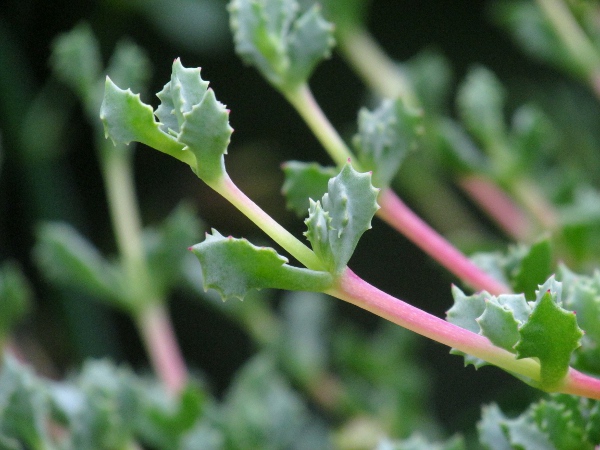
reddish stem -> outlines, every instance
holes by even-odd
[[[412,331],[441,343],[482,359],[511,372],[515,372],[535,380],[539,380],[539,364],[530,358],[516,360],[515,355],[492,344],[486,337],[460,327],[428,313],[388,294],[371,285],[353,273],[349,268],[344,273],[339,279],[336,287],[326,293],[346,301]]]
[[[495,222],[506,234],[518,241],[530,241],[533,231],[533,227],[530,221],[521,208],[518,207],[508,195],[489,180],[484,177],[476,175],[461,177],[458,183],[461,187]]]
[[[152,365],[155,371],[171,394],[179,394],[187,382],[187,371],[185,363],[179,349],[169,316],[162,302],[150,305],[137,316],[137,324]]]
[[[378,200],[381,209],[377,212],[380,217],[410,240],[452,273],[478,290],[485,290],[494,295],[512,292],[510,288],[487,274],[479,268],[418,216],[390,189],[381,190]]]

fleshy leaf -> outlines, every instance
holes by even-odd
[[[422,115],[420,111],[408,108],[401,99],[394,100],[384,100],[378,108],[372,111],[363,108],[359,113],[358,124],[358,133],[353,140],[357,151],[358,158],[362,167],[373,172],[373,184],[380,188],[387,187],[398,170],[409,149],[415,146],[418,134],[422,131]]]
[[[72,30],[57,37],[52,44],[52,53],[51,60],[54,72],[64,82],[71,87],[84,102],[86,109],[92,114],[97,114],[99,88],[98,83],[101,78],[102,66],[102,60],[98,43],[90,27],[86,24],[80,24]]]
[[[133,141],[140,142],[170,155],[191,165],[194,161],[192,155],[182,151],[184,146],[177,142],[175,138],[164,133],[160,129],[160,124],[155,120],[152,108],[141,101],[139,94],[135,95],[129,90],[122,90],[107,77],[105,88],[104,98],[101,108],[100,117],[104,124],[106,138],[110,137],[115,144],[119,143],[128,144]]]
[[[457,97],[458,109],[463,122],[469,131],[482,142],[491,146],[495,145],[497,141],[504,139],[505,127],[503,112],[505,92],[502,86],[494,74],[484,67],[474,67],[468,74],[460,88]]]
[[[323,19],[316,5],[300,15],[296,0],[232,0],[229,6],[231,28],[234,34],[234,40],[237,52],[245,62],[256,67],[269,82],[282,91],[290,90],[307,81],[318,62],[329,56],[334,43],[333,34],[333,26]]]
[[[512,278],[512,284],[515,292],[523,292],[526,298],[533,298],[536,288],[551,275],[552,262],[552,251],[549,237],[536,241],[526,252],[521,259],[518,269]]]
[[[16,448],[40,448],[40,443],[50,442],[50,438],[47,429],[47,418],[50,411],[50,404],[48,394],[44,385],[39,381],[30,368],[19,364],[12,356],[6,356],[2,362],[2,371],[0,375],[0,420],[1,427],[0,433],[5,438],[14,439],[26,447],[20,445]]]
[[[223,177],[225,173],[223,157],[226,152],[233,131],[229,124],[229,113],[223,104],[217,101],[213,91],[208,88],[208,83],[200,78],[200,68],[185,68],[177,58],[173,64],[171,80],[158,95],[162,103],[154,113],[151,107],[141,102],[139,95],[134,95],[130,90],[124,91],[118,88],[111,80],[107,79],[104,99],[101,110],[101,117],[104,123],[106,136],[117,142],[128,143],[132,141],[138,141],[174,157],[188,164],[201,179],[209,184]],[[154,114],[158,117],[159,123],[155,119]]]
[[[337,176],[331,179],[328,184],[328,192],[324,194],[320,202],[316,202],[310,209],[308,218],[305,222],[309,230],[305,233],[313,248],[332,273],[339,274],[346,266],[355,249],[362,234],[371,227],[371,220],[379,207],[376,202],[378,190],[371,185],[371,175],[367,173],[358,173],[348,162]]]
[[[582,346],[576,350],[573,364],[577,369],[596,374],[600,374],[600,321],[596,318],[600,317],[600,273],[596,272],[592,277],[575,274],[563,266],[560,270],[560,275],[564,288],[564,305],[570,310],[576,311],[578,324],[585,332],[582,341]]]
[[[520,330],[521,339],[515,346],[518,358],[535,357],[540,360],[541,368],[541,382],[543,387],[551,388],[561,381],[567,373],[572,352],[579,347],[583,333],[577,325],[577,320],[574,313],[561,308],[559,295],[548,289],[537,302],[529,319]]]
[[[214,288],[219,292],[224,300],[234,297],[242,299],[250,289],[274,288],[290,290],[322,291],[330,287],[332,283],[332,279],[329,273],[294,267],[287,264],[287,259],[277,254],[274,249],[254,246],[245,239],[226,238],[213,229],[211,234],[207,233],[206,238],[202,243],[195,245],[191,249],[198,258],[201,264],[205,289]]]
[[[11,328],[31,309],[32,293],[31,288],[27,280],[17,265],[11,262],[4,262],[0,267],[0,309],[2,312],[0,319],[0,341],[4,339],[11,330]]]
[[[66,285],[74,286],[100,299],[121,304],[126,301],[126,287],[121,273],[117,267],[106,260],[91,243],[68,224],[58,223],[48,223],[41,226],[38,233],[38,241],[35,251],[36,262],[46,277]]]
[[[485,310],[481,316],[476,319],[481,329],[481,333],[489,339],[493,344],[509,351],[514,352],[513,348],[519,339],[519,327],[523,321],[516,318],[513,308],[517,308],[517,315],[522,311],[526,311],[528,307],[524,296],[522,295],[504,295],[497,297],[491,297],[486,303]]]
[[[466,296],[457,286],[452,286],[452,293],[454,300],[454,304],[447,312],[447,321],[470,331],[480,334],[481,329],[477,319],[484,313],[486,302],[491,296],[487,292],[483,292],[470,296]],[[465,366],[472,364],[475,368],[479,368],[489,363],[479,358],[466,354],[455,349],[451,349],[450,353],[464,356],[464,360]]]
[[[282,187],[282,192],[286,198],[288,209],[292,210],[299,216],[304,217],[309,206],[309,199],[319,199],[326,193],[329,179],[337,175],[338,171],[336,167],[325,167],[315,163],[305,163],[297,161],[288,161],[282,165],[285,177],[285,181]]]
[[[509,441],[507,432],[502,425],[506,419],[499,407],[495,404],[483,406],[481,420],[478,422],[477,427],[480,443],[491,450],[511,450],[512,448]]]

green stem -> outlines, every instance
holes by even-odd
[[[288,92],[284,92],[285,97],[294,107],[315,135],[338,166],[343,166],[350,159],[352,159],[354,168],[360,171],[357,160],[329,121],[316,101],[310,89],[307,84],[302,84],[297,89]]]
[[[439,262],[448,270],[477,289],[484,289],[491,293],[497,294],[510,292],[510,288],[492,278],[476,266],[463,254],[422,220],[411,210],[389,189],[385,189],[380,192],[378,203],[381,207],[376,214]],[[305,85],[296,91],[296,95],[290,100],[297,110],[300,106],[299,112],[338,166],[343,166],[348,159],[352,159],[354,168],[360,170],[356,163],[357,160],[325,116],[312,96],[308,87]]]
[[[276,242],[293,256],[306,267],[310,269],[322,271],[326,270],[322,263],[312,250],[301,242],[257,205],[238,188],[228,175],[226,175],[217,181],[209,184],[214,190],[220,194],[258,226]]]
[[[385,98],[402,98],[409,107],[418,107],[419,102],[415,95],[410,82],[400,69],[385,53],[367,30],[358,25],[345,31],[339,39],[339,47],[343,55],[356,72],[376,93]]]
[[[537,0],[538,5],[552,25],[569,52],[580,66],[584,69],[591,82],[595,74],[599,73],[600,67],[600,55],[588,37],[573,16],[568,6],[561,0]]]
[[[187,371],[183,358],[177,345],[168,315],[164,310],[164,298],[158,298],[152,286],[152,282],[142,242],[142,229],[132,176],[131,159],[130,151],[122,146],[114,147],[109,141],[101,140],[101,161],[110,214],[118,246],[135,303],[132,307],[132,313],[139,329],[154,369],[170,392],[178,393],[186,383]]]

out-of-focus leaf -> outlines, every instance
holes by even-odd
[[[74,286],[102,300],[116,303],[122,306],[127,305],[127,292],[123,277],[118,267],[104,259],[97,249],[68,224],[62,223],[46,223],[39,227],[38,238],[34,253],[37,264],[47,278],[65,285]]]
[[[330,319],[332,311],[329,299],[322,295],[303,292],[292,292],[285,295],[281,306],[285,329],[282,333],[282,338],[278,344],[280,356],[285,365],[289,368],[289,372],[294,374],[294,378],[301,380],[306,384],[315,383],[327,367],[329,356],[329,352],[327,344],[329,341]]]
[[[14,263],[8,262],[4,262],[0,267],[0,339],[4,338],[10,332],[12,327],[22,318],[27,314],[31,307],[32,293],[29,283],[18,267]]]
[[[409,150],[414,148],[417,144],[418,135],[423,133],[422,111],[408,108],[400,98],[395,100],[384,100],[379,107],[372,111],[361,109],[358,119],[358,132],[353,141],[361,167],[365,170],[372,171],[373,175],[373,185],[379,188],[386,188],[396,174]]]
[[[292,90],[307,81],[318,62],[329,56],[334,42],[332,25],[323,19],[316,5],[300,15],[298,13],[299,6],[295,0],[233,0],[229,5],[230,21],[237,53],[247,63],[255,66],[264,77],[273,85],[284,92]]]
[[[0,435],[10,448],[13,443],[18,444],[17,448],[38,448],[51,442],[47,426],[47,422],[50,411],[50,403],[47,390],[30,369],[20,364],[12,356],[5,356],[3,361],[0,376]]]
[[[265,355],[258,355],[248,362],[237,374],[224,400],[223,410],[227,444],[227,448],[246,449],[307,449],[312,448],[327,449],[331,448],[328,435],[322,424],[314,417],[302,399],[276,370],[274,362]]]
[[[165,294],[178,285],[185,279],[185,264],[187,264],[188,249],[191,243],[196,242],[199,238],[203,227],[190,206],[186,204],[182,204],[173,211],[159,228],[151,229],[147,227],[144,231],[144,240],[149,268],[153,285]]]
[[[282,192],[286,199],[288,208],[292,210],[300,217],[305,217],[309,207],[309,199],[320,199],[327,191],[327,187],[329,179],[337,175],[338,171],[337,167],[323,167],[316,163],[305,163],[297,161],[288,161],[282,165],[285,177],[285,181],[282,187]]]

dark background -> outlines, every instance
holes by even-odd
[[[52,38],[83,21],[91,25],[107,58],[117,40],[127,37],[146,49],[154,67],[151,92],[157,92],[168,78],[173,58],[180,56],[187,67],[202,66],[202,77],[210,81],[220,100],[232,110],[231,121],[235,130],[227,162],[231,176],[254,200],[298,236],[304,224],[287,211],[279,194],[282,178],[278,165],[289,158],[327,163],[326,156],[295,112],[253,69],[243,66],[233,51],[223,2],[214,2],[214,14],[207,12],[205,23],[177,38],[169,37],[140,3],[121,1],[39,1],[7,0],[0,7],[0,127],[4,157],[0,182],[0,260],[17,259],[34,284],[37,308],[18,335],[24,340],[33,339],[52,360],[58,377],[90,356],[108,356],[142,368],[147,362],[132,324],[123,316],[96,304],[80,305],[75,313],[38,274],[31,258],[35,226],[42,220],[69,220],[106,254],[115,250],[99,169],[93,147],[91,128],[73,94],[64,88],[56,100],[68,111],[68,126],[57,155],[30,157],[22,154],[20,126],[37,95],[49,84],[61,84],[52,77],[49,62]],[[473,63],[487,65],[509,88],[526,78],[530,84],[557,74],[528,60],[490,20],[484,1],[374,1],[371,9],[370,30],[393,59],[406,60],[425,48],[440,50],[451,62],[456,82]],[[451,304],[450,283],[456,281],[403,238],[376,219],[373,230],[366,233],[350,265],[359,274],[377,286],[441,317]],[[481,403],[496,401],[510,405],[511,398],[526,402],[533,391],[497,369],[463,369],[462,358],[448,355],[448,348],[420,338],[423,364],[434,372],[433,400],[436,414],[452,433],[470,426],[477,420]],[[249,237],[260,236],[255,227],[195,178],[188,168],[156,152],[140,149],[136,154],[136,180],[144,223],[156,223],[183,198],[191,199],[205,223],[223,233]],[[181,294],[176,294],[170,306],[186,359],[207,374],[217,392],[225,388],[232,373],[253,350],[247,339],[231,323]],[[319,66],[310,83],[318,100],[339,131],[351,133],[359,107],[366,101],[365,88],[337,55]],[[376,319],[341,302],[337,307],[344,314],[372,328]],[[528,97],[522,88],[508,100],[516,103]]]

